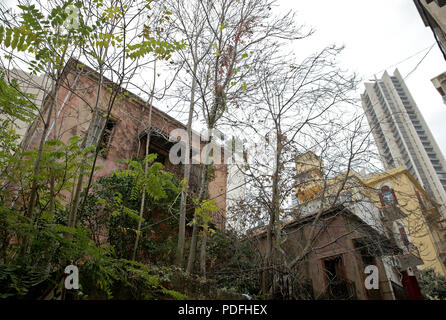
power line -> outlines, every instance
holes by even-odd
[[[388,69],[399,65],[407,61],[421,53],[427,50],[430,52],[435,45],[435,43],[433,43],[433,44],[419,51],[404,59],[394,64],[389,66],[382,70],[374,73],[375,75],[387,70]]]
[[[428,51],[423,57],[417,64],[413,70],[408,73],[404,79],[405,80],[415,71],[424,60],[431,51],[435,45],[436,44],[433,44]]]

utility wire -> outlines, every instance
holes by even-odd
[[[384,71],[385,71],[390,68],[395,67],[407,61],[421,53],[429,49],[429,52],[435,45],[435,43],[433,43],[433,44],[419,51],[404,59],[394,64],[389,66],[382,70],[375,73],[373,74],[379,74]]]
[[[408,73],[404,79],[405,80],[415,71],[428,55],[434,47],[435,46],[435,42],[430,48],[428,51],[423,57],[417,64],[413,70]]]

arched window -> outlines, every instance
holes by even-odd
[[[393,189],[392,189],[387,186],[383,186],[381,189],[380,196],[381,203],[383,207],[390,206],[391,206],[398,203]]]

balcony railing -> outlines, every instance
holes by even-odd
[[[392,222],[399,219],[406,218],[407,216],[402,210],[399,206],[398,204],[394,203],[393,204],[381,207],[381,213],[382,220],[386,221],[390,221]]]
[[[404,247],[404,251],[402,255],[398,255],[399,265],[401,270],[405,270],[410,267],[413,267],[424,264],[423,260],[421,258],[419,251],[417,247],[411,243],[409,243]]]

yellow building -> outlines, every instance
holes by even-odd
[[[432,268],[437,272],[446,276],[446,222],[439,213],[439,204],[434,201],[412,175],[405,169],[401,167],[365,178],[353,171],[327,179],[324,175],[324,169],[323,160],[312,152],[308,152],[297,157],[296,162],[297,175],[295,192],[301,207],[308,207],[306,211],[312,211],[341,202],[356,204],[355,211],[364,211],[364,206],[357,206],[358,203],[371,202],[372,206],[366,208],[369,212],[357,212],[359,216],[369,223],[379,225],[372,220],[381,220],[379,224],[384,226],[388,235],[397,240],[398,244],[417,256],[419,263],[407,262],[413,266],[417,265],[422,269]],[[375,207],[375,214],[372,207]]]
[[[424,263],[419,269],[426,269],[431,268],[442,275],[446,276],[446,225],[438,210],[439,204],[435,203],[432,199],[418,182],[405,168],[399,167],[364,179],[364,183],[376,192],[370,192],[371,198],[373,198],[377,205],[382,210],[390,206],[397,207],[403,211],[406,215],[405,221],[411,241],[418,249],[420,256]],[[394,196],[396,203],[388,202],[386,198],[386,194]]]

